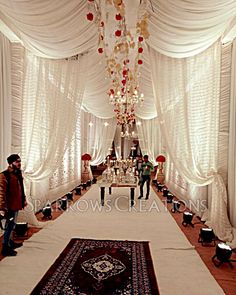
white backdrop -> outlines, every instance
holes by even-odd
[[[201,1],[169,0],[149,1],[149,11],[150,15],[149,24],[150,37],[148,43],[153,56],[150,61],[148,52],[145,46],[143,58],[144,62],[141,72],[140,89],[145,95],[144,105],[137,108],[137,116],[143,119],[154,119],[158,115],[162,134],[165,140],[172,159],[176,161],[178,171],[183,159],[191,164],[192,172],[184,164],[184,177],[190,182],[195,172],[193,183],[205,185],[215,179],[221,180],[215,175],[223,166],[218,166],[218,143],[213,140],[213,135],[218,136],[219,127],[215,128],[219,122],[219,77],[220,73],[219,44],[212,46],[214,42],[223,38],[228,31],[232,35],[232,27],[236,13],[236,4],[234,0]],[[87,67],[89,71],[80,77],[78,83],[86,82],[83,100],[83,107],[101,119],[111,119],[115,116],[109,103],[106,92],[109,86],[104,69],[105,64],[102,56],[95,53],[98,39],[97,26],[92,22],[86,20],[87,8],[86,1],[73,0],[69,1],[44,1],[38,0],[34,1],[0,0],[0,18],[17,34],[23,45],[36,55],[54,59],[67,57],[80,53],[79,60],[84,56],[88,57]],[[26,76],[26,87],[29,97],[24,97],[23,132],[23,155],[28,174],[32,178],[41,178],[52,173],[44,166],[46,162],[36,163],[41,159],[52,159],[52,151],[60,141],[54,141],[49,134],[45,137],[45,130],[55,130],[56,138],[62,140],[62,136],[56,131],[60,130],[69,139],[60,148],[60,161],[57,154],[50,164],[53,170],[60,162],[72,136],[72,132],[65,133],[64,121],[72,127],[75,120],[74,113],[69,115],[69,111],[61,112],[68,109],[68,104],[61,108],[68,98],[66,94],[62,100],[60,95],[55,100],[49,95],[49,101],[55,101],[55,109],[59,108],[62,116],[62,122],[57,122],[57,116],[50,116],[39,111],[34,119],[32,112],[35,108],[41,111],[46,105],[48,110],[52,107],[46,103],[45,96],[34,98],[34,86],[36,82],[32,77]],[[220,236],[230,239],[231,231],[226,219],[226,204],[225,191],[222,184],[222,198],[215,198],[217,207],[210,210],[215,214],[210,217]],[[234,107],[231,107],[231,134],[235,133],[234,114]],[[0,133],[1,139],[7,146],[8,135],[5,131]],[[218,228],[218,221],[215,216],[222,207],[220,218],[222,227]],[[10,64],[7,63],[3,73],[5,79],[10,71]],[[170,147],[170,138],[178,153],[176,158]],[[229,178],[235,179],[234,169],[230,169]],[[234,195],[230,194],[230,206],[234,204]],[[127,0],[130,6],[138,2],[135,0]],[[229,155],[234,159],[233,144]],[[31,70],[37,74],[37,68],[31,65]],[[234,207],[230,207],[232,222]],[[5,47],[3,52],[7,56],[9,52]],[[236,79],[232,78],[232,84],[234,89]],[[59,90],[66,85],[58,83]],[[48,140],[55,146],[49,145],[45,150]],[[127,18],[137,17],[131,13]],[[5,113],[1,104],[1,115]],[[45,129],[49,119],[50,127]],[[37,146],[38,139],[42,147]],[[175,134],[182,134],[178,138]],[[34,99],[30,100],[31,93]],[[172,57],[171,61],[167,56]],[[76,89],[83,92],[83,89]]]

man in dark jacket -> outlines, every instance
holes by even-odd
[[[15,224],[17,216],[19,210],[23,209],[26,205],[26,200],[24,192],[23,179],[21,171],[21,160],[18,154],[11,154],[7,159],[9,165],[7,170],[3,171],[0,175],[0,215],[6,218],[3,240],[2,255],[7,256],[16,256],[17,253],[14,249],[22,246],[22,243],[15,243],[11,238],[12,234]]]
[[[140,195],[138,199],[141,199],[143,196],[143,187],[146,181],[147,188],[146,197],[145,199],[147,200],[149,197],[150,189],[151,173],[154,169],[152,164],[148,159],[148,155],[145,155],[144,158],[144,160],[141,167],[141,171],[140,186]]]

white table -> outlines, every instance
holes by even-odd
[[[108,187],[109,189],[109,194],[113,193],[112,192],[112,187],[118,187],[116,188],[125,187],[130,188],[130,202],[131,208],[134,204],[135,187],[136,189],[137,187],[137,182],[138,184],[137,178],[135,178],[135,182],[130,183],[130,182],[125,183],[127,182],[122,183],[118,182],[108,182],[101,180],[98,183],[99,186],[100,188],[101,203],[103,207],[104,206],[105,192],[105,188]]]

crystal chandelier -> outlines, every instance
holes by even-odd
[[[129,90],[124,91],[126,92],[117,91],[117,93],[111,94],[110,95],[110,103],[115,106],[114,107],[114,111],[116,114],[116,116],[118,124],[127,124],[134,123],[135,117],[135,113],[134,113],[136,105],[143,102],[144,100],[144,96],[142,92],[141,94],[136,90],[135,89],[133,93]]]
[[[123,124],[122,127],[121,134],[121,138],[124,138],[133,139],[137,138],[137,135],[134,130],[134,125],[132,124]]]

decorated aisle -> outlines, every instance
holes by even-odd
[[[5,258],[0,264],[0,276],[1,294],[15,294],[16,290],[18,295],[30,294],[69,243],[72,238],[97,240],[140,241],[149,241],[151,255],[159,291],[161,295],[186,294],[191,290],[191,295],[215,295],[224,293],[210,273],[192,246],[187,240],[161,202],[152,190],[149,201],[137,200],[138,192],[135,197],[136,205],[131,210],[129,202],[129,190],[121,188],[114,190],[111,196],[106,190],[105,207],[100,207],[100,195],[98,186],[94,185],[89,191],[67,211],[54,221],[50,222],[45,228],[25,242],[23,247],[19,249],[17,257]]]

